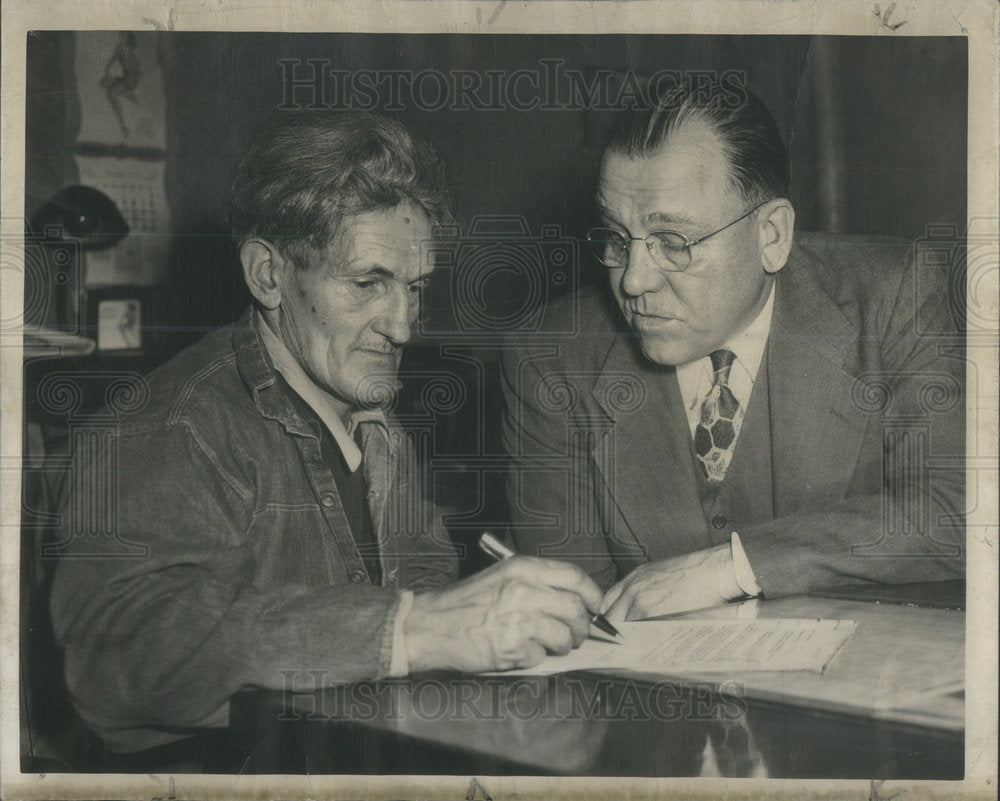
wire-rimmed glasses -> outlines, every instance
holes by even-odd
[[[615,229],[600,227],[593,228],[588,232],[587,240],[591,250],[596,258],[607,267],[614,269],[624,268],[628,266],[631,242],[644,242],[650,254],[658,266],[665,270],[678,272],[686,270],[692,261],[691,248],[731,227],[757,211],[765,203],[760,203],[736,219],[716,230],[693,240],[675,231],[664,230],[652,232],[644,238],[627,236]]]

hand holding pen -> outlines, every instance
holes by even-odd
[[[550,654],[565,654],[577,647],[590,635],[593,619],[603,599],[603,592],[583,570],[568,562],[523,556],[503,559],[493,566],[448,586],[419,593],[413,598],[413,606],[403,625],[410,673],[441,668],[471,672],[479,672],[533,667]]]
[[[509,559],[517,554],[500,540],[489,532],[484,532],[479,538],[479,545],[482,550],[498,561]],[[595,613],[591,619],[591,623],[603,632],[617,638],[620,634],[614,627],[601,613]]]

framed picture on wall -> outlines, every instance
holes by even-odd
[[[143,349],[143,316],[146,311],[144,292],[138,287],[121,286],[119,287],[96,288],[88,291],[87,303],[88,315],[88,328],[91,336],[96,340],[98,351],[138,351]]]

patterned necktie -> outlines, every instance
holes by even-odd
[[[742,424],[744,412],[728,385],[731,368],[736,356],[732,351],[722,349],[710,353],[713,370],[713,384],[702,405],[700,419],[694,433],[694,449],[710,483],[717,484],[723,481],[732,456],[734,444]]]

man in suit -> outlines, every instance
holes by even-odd
[[[151,374],[134,392],[117,425],[100,429],[109,449],[95,453],[79,443],[61,510],[65,530],[52,595],[52,613],[71,697],[83,720],[117,752],[146,751],[228,722],[230,697],[246,688],[285,689],[311,681],[309,689],[438,668],[479,671],[534,665],[548,652],[565,653],[585,638],[602,593],[577,566],[522,557],[507,560],[458,583],[455,551],[428,497],[411,441],[390,412],[400,360],[432,268],[420,250],[447,213],[443,166],[435,153],[389,117],[347,112],[339,114],[284,114],[265,127],[236,171],[228,210],[244,277],[254,301],[239,322],[216,331]]]
[[[657,108],[625,111],[614,125],[602,163],[596,200],[602,221],[588,236],[594,255],[606,268],[610,288],[589,288],[552,306],[561,331],[576,325],[575,337],[514,347],[504,353],[505,444],[511,457],[508,491],[514,536],[521,552],[575,560],[607,589],[603,606],[612,620],[664,614],[758,596],[769,598],[846,584],[940,580],[964,576],[964,360],[945,305],[946,291],[929,276],[914,273],[907,245],[852,237],[795,235],[787,155],[775,122],[762,102],[749,92],[740,103],[719,86],[677,93]]]

